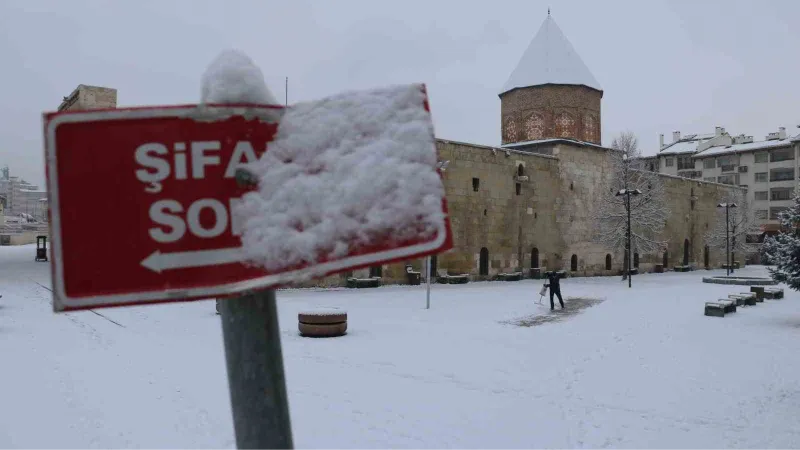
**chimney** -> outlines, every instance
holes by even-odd
[[[785,127],[779,127],[778,130],[779,135],[779,139],[785,139],[786,137],[786,131]]]
[[[673,143],[679,141],[681,137],[681,135],[680,131],[674,131],[673,134]]]
[[[724,131],[725,130],[721,127],[717,126],[715,128],[715,137],[717,137],[722,136],[722,135]]]
[[[664,134],[660,134],[659,137],[659,150],[664,148]]]

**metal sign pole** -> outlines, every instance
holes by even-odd
[[[223,337],[237,448],[242,449],[272,448],[292,449],[293,445],[277,312],[275,290],[264,290],[220,302]]]
[[[430,256],[426,256],[426,272],[427,284],[426,305],[426,309],[430,309],[430,295],[431,279],[431,275]]]

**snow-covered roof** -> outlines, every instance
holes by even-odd
[[[679,154],[692,153],[696,153],[698,145],[699,145],[708,139],[701,139],[699,140],[682,140],[678,142],[672,144],[664,148],[659,154],[662,155]]]
[[[583,85],[598,90],[602,90],[600,85],[551,16],[549,14],[522,56],[518,64],[505,84],[500,94],[519,88],[548,84]]]
[[[786,139],[762,141],[742,144],[735,144],[728,146],[724,146],[712,147],[695,155],[696,158],[701,158],[709,156],[715,156],[723,154],[736,153],[774,148],[783,147],[792,145],[792,138],[784,138]]]

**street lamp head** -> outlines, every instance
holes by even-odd
[[[728,206],[731,208],[736,208],[737,206],[737,204],[736,203],[732,203]]]
[[[630,192],[632,193],[630,194],[634,195],[638,195],[642,194],[642,191],[638,189],[636,189]]]

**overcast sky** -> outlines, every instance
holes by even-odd
[[[204,69],[220,50],[231,47],[243,50],[260,65],[275,96],[284,99],[284,77],[289,76],[289,102],[315,99],[340,91],[407,82],[425,82],[428,86],[437,137],[490,145],[500,144],[499,91],[548,13],[547,8],[603,88],[602,119],[603,144],[608,145],[613,135],[626,129],[636,133],[646,154],[657,151],[659,132],[671,139],[671,132],[713,132],[714,126],[724,126],[731,134],[750,133],[758,139],[782,125],[792,134],[798,133],[800,97],[800,27],[790,25],[800,14],[800,1],[665,0],[501,1],[383,1],[147,0],[125,1],[53,0],[1,0],[0,5],[0,73],[5,89],[0,108],[0,166],[9,165],[12,173],[36,183],[44,183],[41,113],[55,108],[79,83],[117,88],[119,106],[191,103],[199,101],[199,80]]]

